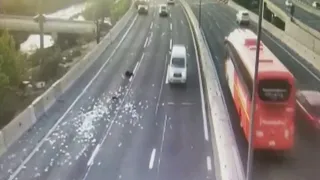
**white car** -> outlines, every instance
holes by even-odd
[[[167,0],[167,4],[173,4],[171,5],[175,4],[174,0]]]
[[[286,0],[285,3],[285,4],[287,7],[291,7],[293,5],[291,0]]]
[[[159,15],[162,16],[168,16],[168,9],[166,4],[161,4],[159,8]]]
[[[315,0],[312,4],[312,7],[319,9],[320,9],[320,3],[316,1]]]
[[[177,44],[172,46],[172,49],[170,61],[168,68],[168,82],[171,84],[175,83],[179,83],[186,84],[187,80],[187,56],[186,47],[183,45]]]
[[[148,14],[148,5],[143,4],[139,4],[141,5],[138,5],[138,13],[141,14]]]
[[[250,23],[250,17],[248,11],[244,11],[246,10],[242,11],[238,11],[237,16],[236,14],[236,18],[237,24],[238,22],[241,26],[242,24],[249,25]]]

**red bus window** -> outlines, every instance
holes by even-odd
[[[285,80],[271,79],[267,79],[269,80],[260,80],[258,87],[258,94],[261,100],[264,101],[281,102],[286,101],[289,99],[291,90],[291,85]]]
[[[312,114],[318,118],[320,118],[320,105],[315,105],[317,106],[313,106],[311,109]]]

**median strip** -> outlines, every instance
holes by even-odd
[[[223,95],[220,95],[223,93],[214,93],[217,91],[222,92],[221,86],[218,77],[215,66],[214,64],[206,42],[198,25],[198,22],[196,18],[188,4],[184,0],[180,0],[182,5],[184,9],[188,20],[191,25],[191,30],[195,37],[196,47],[199,53],[200,64],[202,75],[204,82],[204,90],[206,98],[207,110],[210,125],[210,129],[212,137],[212,143],[214,151],[215,168],[214,169],[216,173],[216,179],[223,180],[240,180],[244,179],[244,173],[243,168],[240,160],[239,153],[234,153],[234,149],[237,149],[237,147],[231,125],[230,124],[230,119],[225,102]]]

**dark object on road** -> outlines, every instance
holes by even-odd
[[[112,100],[118,100],[118,97],[114,96],[113,95]]]
[[[126,77],[131,78],[129,77],[133,76],[133,72],[129,71],[126,71],[125,74]]]

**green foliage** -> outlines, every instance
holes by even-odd
[[[48,82],[49,80],[53,80],[57,77],[58,73],[59,64],[62,60],[62,54],[60,49],[59,48],[55,48],[54,47],[53,52],[49,53],[51,55],[49,56],[44,55],[43,57],[47,57],[46,58],[42,60],[42,64],[39,66],[41,67],[38,75],[38,80],[40,81],[44,81]]]
[[[17,86],[20,84],[25,71],[24,61],[23,60],[23,56],[16,50],[14,41],[7,31],[5,31],[0,38],[0,77],[3,77],[0,81],[0,83],[4,83],[6,84],[0,84],[0,88],[3,85]]]
[[[84,18],[88,20],[94,20],[101,19],[105,17],[109,17],[111,15],[112,5],[114,2],[114,0],[87,0],[87,6],[84,12],[83,13]]]
[[[11,14],[22,15],[28,15],[32,16],[37,14],[38,10],[39,0],[1,0],[0,3],[0,9],[1,13]],[[76,3],[84,2],[86,0],[42,0],[42,4],[43,12],[46,13],[51,13]]]
[[[7,123],[7,118],[9,115],[11,119],[14,114],[15,114],[17,106],[12,104],[12,97],[19,99],[21,90],[20,91],[19,86],[22,80],[25,73],[25,65],[23,57],[15,48],[15,43],[13,39],[6,30],[0,35],[0,121],[0,126]]]
[[[115,4],[114,4],[112,9],[111,12],[111,20],[114,25],[114,22],[118,21],[126,12],[129,8],[131,4],[131,1],[129,0],[120,0]]]
[[[43,49],[44,50],[39,49],[34,53],[30,55],[27,61],[30,62],[32,67],[35,68],[33,73],[32,76],[32,80],[35,81],[46,81],[54,79],[57,75],[58,68],[59,64],[62,60],[62,53],[59,47],[54,46],[49,48]]]

